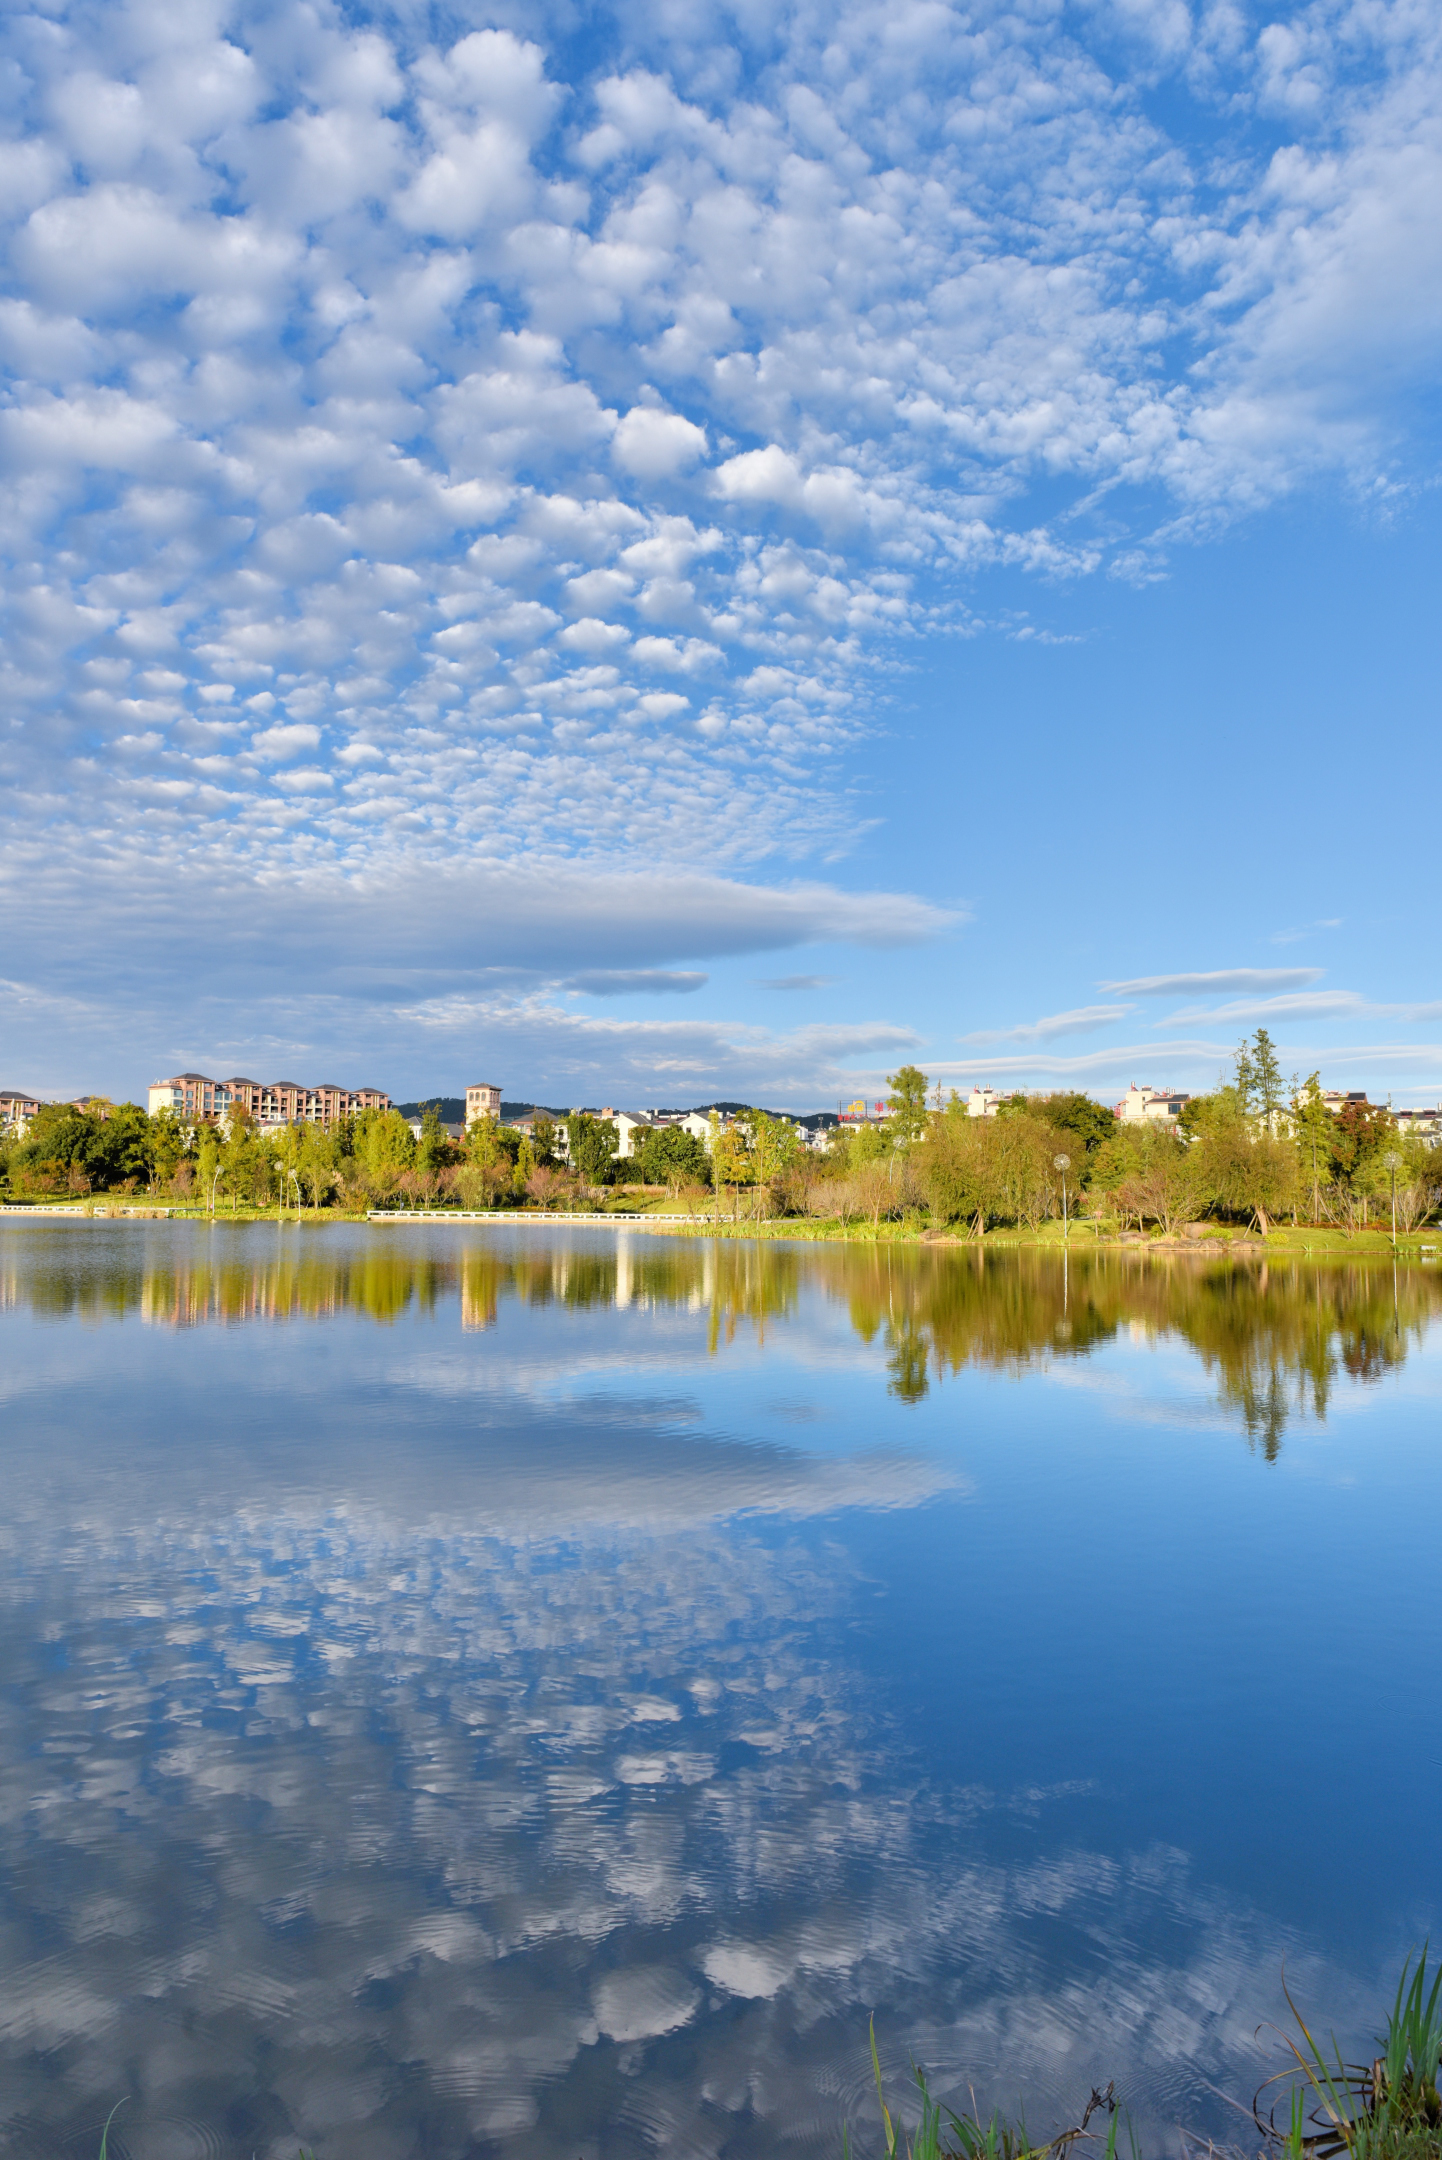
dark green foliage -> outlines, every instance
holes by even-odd
[[[416,1148],[416,1166],[423,1171],[432,1172],[451,1165],[458,1159],[460,1152],[444,1129],[440,1117],[440,1102],[433,1102],[422,1105],[422,1128]]]
[[[1117,1121],[1112,1108],[1079,1091],[1066,1091],[1033,1097],[1031,1106],[1035,1113],[1076,1144],[1070,1150],[1079,1176],[1083,1168],[1083,1155],[1088,1162],[1095,1153],[1117,1131]]]
[[[638,1154],[640,1173],[646,1183],[673,1185],[710,1182],[709,1159],[702,1141],[679,1126],[651,1127],[644,1135]]]
[[[44,1105],[31,1121],[24,1139],[14,1151],[11,1174],[23,1185],[39,1191],[105,1191],[133,1180],[137,1185],[147,1183],[153,1175],[152,1122],[140,1106],[128,1103],[107,1110],[80,1110],[69,1104]]]
[[[612,1121],[578,1111],[571,1114],[565,1121],[569,1144],[569,1157],[571,1165],[581,1177],[594,1185],[608,1181],[619,1142],[616,1127]]]
[[[902,1065],[897,1073],[888,1076],[888,1125],[893,1140],[900,1145],[909,1146],[922,1138],[927,1128],[927,1075],[914,1065]]]

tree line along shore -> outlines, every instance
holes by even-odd
[[[615,1123],[584,1111],[556,1121],[538,1113],[527,1132],[484,1117],[455,1138],[429,1109],[418,1130],[397,1110],[368,1109],[329,1125],[299,1124],[268,1130],[236,1110],[220,1125],[128,1104],[46,1105],[21,1135],[0,1139],[0,1195],[9,1205],[111,1202],[234,1217],[272,1211],[333,1215],[396,1211],[674,1214],[739,1231],[760,1223],[798,1235],[1055,1239],[1071,1229],[1132,1239],[1267,1238],[1280,1230],[1342,1244],[1371,1233],[1413,1238],[1442,1210],[1442,1147],[1400,1129],[1385,1107],[1351,1099],[1334,1109],[1316,1076],[1284,1084],[1266,1031],[1239,1047],[1232,1076],[1212,1093],[1189,1098],[1174,1121],[1125,1122],[1084,1092],[1014,1093],[981,1118],[909,1064],[890,1077],[885,1118],[859,1127],[837,1126],[823,1150],[808,1149],[794,1124],[756,1109],[725,1121],[713,1113],[705,1140],[675,1124],[647,1129],[634,1155],[620,1158]]]

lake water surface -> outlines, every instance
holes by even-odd
[[[1441,1280],[1436,1271],[875,1248],[729,1243],[565,1227],[8,1223],[0,1226],[0,1942],[0,2137],[10,2155],[92,2160],[106,2112],[121,2160],[450,2160],[451,2155],[840,2155],[843,2118],[862,2152],[878,2149],[867,2019],[897,2094],[914,2057],[957,2103],[1016,2104],[1048,2135],[1114,2076],[1150,2153],[1194,2131],[1246,2133],[1214,2088],[1246,2101],[1269,2066],[1256,2026],[1286,2013],[1279,1980],[1345,2042],[1367,2040],[1409,1946],[1442,1938]]]

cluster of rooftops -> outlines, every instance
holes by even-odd
[[[307,1122],[329,1125],[362,1110],[394,1108],[391,1096],[381,1089],[283,1081],[261,1082],[240,1076],[220,1080],[189,1071],[149,1085],[148,1112],[170,1111],[183,1120],[224,1122],[237,1106],[262,1128]],[[585,1112],[616,1124],[619,1156],[631,1157],[652,1128],[679,1127],[706,1142],[715,1116],[723,1125],[748,1115],[747,1105],[720,1102],[691,1109],[621,1110],[609,1105]],[[464,1119],[442,1120],[457,1137],[480,1118],[491,1117],[530,1135],[538,1118],[548,1118],[556,1128],[555,1148],[563,1156],[568,1146],[564,1120],[576,1111],[504,1102],[499,1085],[478,1082],[465,1089]],[[1187,1091],[1133,1083],[1112,1109],[1123,1123],[1152,1122],[1174,1125],[1191,1096]],[[820,1147],[833,1126],[879,1122],[886,1114],[886,1104],[857,1098],[832,1111],[800,1116],[772,1112],[797,1128],[807,1145]],[[23,1128],[43,1105],[42,1097],[0,1089],[0,1125]],[[1395,1108],[1387,1106],[1399,1128],[1442,1138],[1442,1108]],[[1003,1091],[977,1085],[964,1100],[971,1117],[995,1116],[1007,1098]],[[1336,1114],[1350,1105],[1369,1105],[1365,1091],[1326,1090],[1322,1101]],[[109,1108],[106,1098],[80,1096],[72,1100],[77,1109]],[[423,1105],[401,1106],[419,1132]],[[460,1109],[460,1098],[442,1098],[443,1107]]]

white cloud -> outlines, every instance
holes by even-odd
[[[558,642],[561,646],[592,658],[609,653],[628,642],[630,634],[624,625],[609,622],[593,616],[586,616],[566,627],[560,634]]]
[[[612,455],[623,470],[644,481],[669,478],[690,468],[707,453],[706,431],[680,415],[640,405],[622,416],[612,441]]]
[[[1356,993],[1344,991],[1302,991],[1261,998],[1240,998],[1212,1006],[1184,1006],[1152,1025],[1162,1028],[1202,1023],[1264,1021],[1285,1019],[1353,1017],[1379,1010]]]
[[[79,893],[122,790],[144,863],[220,889],[317,871],[381,883],[412,861],[601,857],[618,874],[699,861],[781,877],[855,837],[851,751],[878,724],[877,667],[916,630],[951,621],[975,568],[1078,577],[1128,564],[1329,474],[1376,500],[1398,487],[1442,341],[1436,117],[1442,58],[1430,17],[1305,5],[1255,40],[1167,0],[1052,16],[853,6],[768,20],[767,58],[744,92],[697,57],[684,15],[633,11],[601,74],[537,17],[424,44],[409,12],[373,19],[242,0],[220,18],[59,2],[28,41],[0,166],[1,342],[13,374],[0,425],[11,477],[0,534],[9,838],[47,831],[50,871]],[[262,772],[193,771],[185,721],[131,705],[145,663],[163,663],[173,698],[226,686],[268,720],[251,748]],[[1112,997],[1274,995],[1315,982],[1316,971],[1228,970],[1102,986]]]
[[[1129,1003],[1078,1007],[1004,1030],[973,1032],[961,1038],[965,1043],[981,1045],[1005,1041],[1047,1040],[1059,1035],[1088,1032],[1126,1016],[1133,1008]]]
[[[697,1098],[765,1081],[805,1104],[835,1092],[854,1056],[891,1058],[916,1046],[915,1030],[886,1018],[781,1032],[722,1019],[627,1020],[577,1010],[547,994],[546,986],[569,981],[597,996],[693,992],[711,959],[835,941],[891,949],[932,938],[955,918],[904,894],[848,893],[816,882],[774,888],[700,872],[601,868],[567,863],[427,865],[351,879],[328,871],[255,883],[235,877],[191,890],[183,917],[167,906],[169,871],[132,853],[121,864],[94,867],[81,885],[34,849],[0,868],[0,900],[25,889],[28,977],[85,1016],[63,1026],[20,988],[0,997],[0,1028],[38,1083],[71,1057],[88,1085],[97,1059],[116,1068],[115,1088],[143,1087],[152,1063],[204,1066],[208,1042],[224,1038],[230,1063],[279,1040],[303,1055],[387,1074],[395,1092],[470,1045],[490,1044],[520,1086],[569,1090],[579,1077],[637,1098],[666,1076]],[[70,935],[77,890],[85,916],[111,922],[115,947],[108,957]],[[191,1041],[177,1044],[171,983],[204,983],[203,1013],[192,989],[184,1004]],[[295,774],[301,801],[328,776],[305,766]],[[406,798],[380,795],[376,808],[407,818]],[[146,932],[162,912],[170,928],[162,950]],[[360,783],[385,788],[387,776],[362,773]]]
[[[1169,974],[1100,982],[1097,987],[1122,997],[1171,996],[1239,991],[1277,992],[1304,987],[1318,980],[1325,971],[1315,967],[1266,969],[1250,968]]]
[[[294,757],[304,750],[318,748],[321,738],[320,729],[312,723],[277,724],[252,735],[250,747],[253,754],[266,761],[282,761]]]
[[[798,506],[802,500],[804,481],[795,459],[775,443],[762,448],[742,453],[728,460],[716,470],[715,486],[722,497],[735,502]]]

